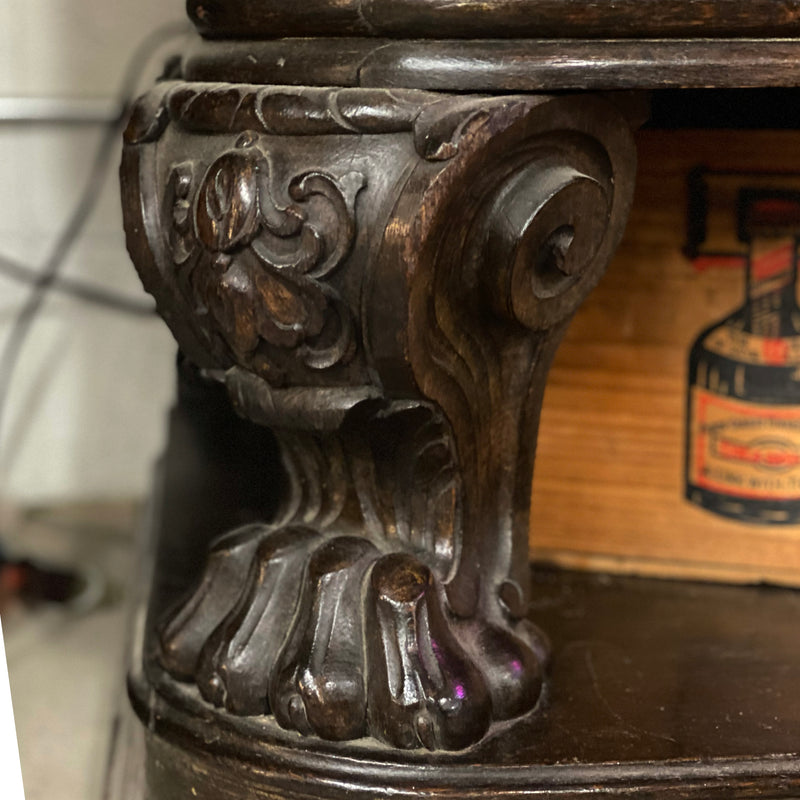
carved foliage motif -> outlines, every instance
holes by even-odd
[[[126,143],[133,145],[158,141],[171,122],[178,129],[196,134],[247,134],[248,139],[257,134],[289,136],[334,135],[360,136],[374,134],[411,133],[417,153],[428,161],[446,160],[456,155],[461,136],[476,120],[486,121],[485,99],[447,97],[437,93],[414,90],[369,88],[330,88],[168,81],[139,99],[133,109],[125,134]]]
[[[223,340],[233,362],[255,372],[273,385],[280,385],[301,369],[322,370],[347,361],[357,348],[352,315],[337,290],[325,279],[339,266],[351,248],[355,231],[355,201],[365,182],[363,174],[352,172],[338,178],[312,170],[290,180],[284,200],[274,183],[269,154],[260,149],[257,135],[246,133],[239,137],[234,147],[218,156],[204,171],[193,161],[175,164],[168,179],[165,208],[170,217],[165,225],[182,293],[193,307],[201,328],[210,339]]]

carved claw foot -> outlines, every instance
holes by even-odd
[[[535,705],[540,691],[545,650],[538,633],[518,624],[516,632],[478,620],[458,620],[448,609],[441,579],[417,556],[403,552],[383,553],[367,539],[351,536],[326,536],[299,525],[283,527],[251,526],[224,537],[213,550],[199,587],[161,632],[161,664],[175,679],[195,681],[205,700],[236,715],[258,716],[271,713],[282,727],[330,740],[348,740],[368,735],[400,748],[461,749],[483,738],[493,721],[514,717]]]
[[[376,699],[370,706],[370,732],[400,748],[424,746],[429,749],[459,749],[474,742],[487,731],[492,720],[505,720],[533,708],[539,696],[546,653],[541,641],[534,635],[527,644],[507,630],[496,629],[481,620],[460,623],[448,612],[441,586],[430,569],[415,557],[400,553],[385,556],[374,565],[370,581],[367,611],[371,636],[367,638],[371,695]]]

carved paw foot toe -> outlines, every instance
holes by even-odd
[[[480,739],[491,724],[491,699],[485,680],[458,642],[444,610],[442,592],[430,569],[416,558],[405,554],[392,554],[381,559],[372,570],[368,600],[371,634],[367,641],[370,669],[370,727],[383,739],[400,748],[460,749]]]
[[[258,716],[269,714],[284,728],[337,741],[371,736],[396,747],[459,750],[476,743],[488,732],[492,722],[517,716],[535,706],[541,686],[544,655],[534,636],[525,641],[521,622],[513,630],[480,618],[458,619],[449,609],[441,578],[421,557],[404,552],[384,553],[366,537],[330,536],[304,526],[292,525],[278,529],[255,525],[224,538],[215,546],[198,589],[163,630],[161,663],[174,678],[193,681],[206,701],[235,715]]]
[[[315,552],[308,565],[306,589],[297,614],[298,621],[283,652],[270,693],[271,707],[276,719],[282,726],[333,740],[356,739],[366,734],[367,691],[364,652],[364,632],[361,598],[365,575],[380,553],[368,540],[351,537],[340,537],[331,540]]]
[[[301,585],[298,580],[307,559],[309,550],[321,541],[320,535],[311,529],[293,526],[273,532],[262,539],[255,552],[243,586],[240,579],[233,582],[240,592],[239,599],[209,637],[201,650],[196,673],[196,682],[205,699],[236,714],[245,715],[261,715],[269,712],[267,700],[270,676],[274,671],[286,630],[287,621],[298,601]]]
[[[162,629],[160,639],[161,651],[160,660],[166,670],[179,680],[194,680],[197,673],[199,656],[204,645],[240,595],[242,575],[246,575],[262,536],[270,529],[263,525],[251,525],[232,532],[220,538],[212,547],[200,582],[192,595],[170,619]]]
[[[544,677],[544,670],[548,659],[549,645],[539,630],[524,620],[514,625],[513,630],[499,625],[461,623],[458,627],[459,639],[480,664],[484,673],[491,676],[489,683],[492,705],[492,713],[495,720],[508,720],[525,713],[535,706],[541,693]]]

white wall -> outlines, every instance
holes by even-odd
[[[163,443],[165,415],[173,393],[174,342],[160,321],[128,317],[51,294],[28,340],[16,371],[0,437],[0,503],[31,503],[140,496],[146,491],[151,466]],[[183,0],[0,0],[0,97],[112,98],[130,53],[147,32],[166,22],[184,19]],[[0,122],[0,252],[39,267],[83,187],[101,130],[99,126],[26,126]],[[65,266],[64,274],[81,276],[139,297],[143,294],[123,245],[115,156],[95,215]],[[5,342],[11,321],[29,291],[0,276],[0,347]],[[143,81],[145,87],[157,70],[153,67]]]

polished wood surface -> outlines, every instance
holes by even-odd
[[[352,35],[415,38],[542,37],[594,37],[755,36],[795,36],[800,26],[800,5],[794,0],[779,3],[774,0],[616,0],[612,2],[587,2],[583,0],[506,0],[453,2],[449,0],[307,0],[303,3],[288,4],[279,0],[230,0],[223,2],[188,0],[186,9],[200,31],[206,36],[223,37],[271,38],[286,36],[341,36]]]
[[[580,2],[576,0],[312,0],[300,5],[267,0],[191,0],[186,7],[206,40],[189,48],[180,67],[138,102],[127,130],[121,175],[128,246],[138,271],[186,357],[184,378],[206,416],[199,428],[228,429],[219,395],[209,409],[206,392],[224,392],[240,416],[232,449],[206,433],[225,465],[224,491],[215,490],[216,465],[189,471],[217,507],[213,526],[203,523],[204,493],[166,481],[153,595],[131,674],[131,697],[148,731],[149,800],[283,798],[558,796],[743,797],[796,795],[800,768],[794,749],[797,605],[795,594],[540,573],[530,581],[528,543],[532,469],[548,367],[573,315],[599,281],[621,238],[631,201],[636,159],[631,131],[644,121],[641,89],[798,86],[798,2],[720,0]],[[662,484],[651,450],[667,447],[676,379],[653,365],[677,362],[659,336],[667,328],[690,332],[669,302],[687,289],[671,264],[657,289],[643,259],[623,283],[642,277],[641,295],[628,313],[613,291],[574,326],[552,397],[551,433],[583,433],[545,457],[532,534],[541,554],[597,563],[596,537],[581,538],[606,508],[607,556],[660,521],[687,545],[703,534],[679,528],[674,510],[641,503],[643,489]],[[673,226],[678,208],[663,142],[653,148],[655,220]],[[617,417],[645,437],[627,453],[633,470],[600,461]],[[643,350],[626,357],[621,340],[648,327]],[[642,565],[675,551],[661,532]],[[569,393],[586,378],[593,394],[588,408]],[[171,495],[193,505],[193,525],[185,525]],[[241,451],[243,493],[229,487]],[[253,524],[223,526],[226,507]],[[740,551],[728,547],[726,568],[739,565]],[[255,423],[262,434],[248,442],[245,430]],[[575,528],[557,529],[573,511]]]
[[[335,748],[319,749],[314,759],[294,740],[279,735],[250,746],[227,733],[211,744],[203,742],[203,726],[172,728],[155,716],[150,728],[148,783],[155,797],[182,797],[194,787],[200,800],[322,796],[339,800],[393,796],[407,800],[442,794],[462,800],[501,795],[517,800],[539,795],[574,800],[584,796],[668,798],[706,800],[797,797],[800,785],[796,732],[800,717],[796,688],[800,675],[800,646],[795,632],[800,621],[800,605],[795,591],[727,587],[534,570],[531,618],[553,632],[552,687],[537,714],[470,751],[452,756],[404,755],[357,746],[346,754]],[[133,682],[135,706],[146,720],[146,686]],[[228,755],[241,747],[249,754],[239,762]]]
[[[515,39],[433,40],[401,40],[357,38],[198,41],[185,55],[185,75],[192,80],[297,85],[391,87],[446,91],[500,92],[532,91],[691,88],[719,88],[796,86],[800,81],[800,43],[795,39],[620,39],[591,41],[584,39]]]
[[[538,418],[549,365],[570,317],[599,279],[622,235],[632,193],[635,156],[627,105],[599,97],[512,96],[478,98],[386,89],[285,87],[165,81],[139,102],[127,129],[122,171],[128,250],[182,349],[207,379],[223,383],[238,413],[274,431],[280,451],[273,468],[284,475],[278,513],[213,542],[194,592],[162,618],[158,644],[148,658],[148,677],[180,707],[186,687],[195,687],[223,725],[246,726],[267,716],[285,728],[329,741],[371,738],[401,749],[461,750],[534,707],[542,690],[548,646],[542,633],[526,622],[529,502]]]

